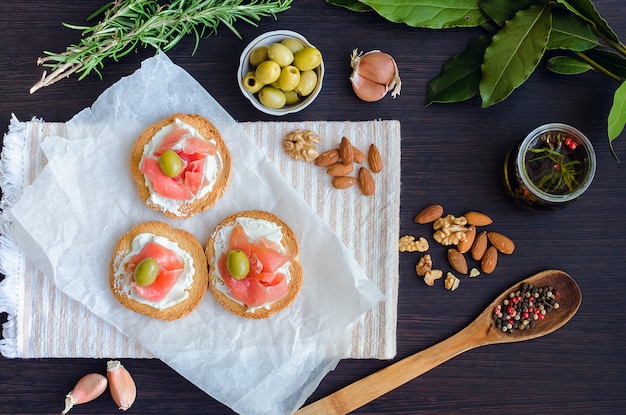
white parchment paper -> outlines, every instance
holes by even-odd
[[[49,163],[12,209],[14,233],[22,249],[52,281],[56,286],[144,347],[207,393],[240,414],[289,414],[300,407],[326,374],[334,368],[349,345],[351,323],[383,297],[335,234],[280,174],[264,154],[220,105],[183,69],[173,64],[164,53],[144,61],[140,70],[118,82],[102,94],[91,107],[80,112],[67,123],[68,139],[53,137],[45,140],[44,151]],[[193,233],[204,246],[213,227],[230,214],[247,208],[273,211],[293,228],[301,244],[301,259],[305,274],[301,293],[289,309],[268,319],[257,321],[240,318],[224,310],[209,292],[198,308],[187,317],[173,322],[158,321],[126,309],[115,300],[109,288],[109,265],[116,241],[133,226],[143,221],[160,220]],[[170,219],[158,212],[148,209],[139,199],[129,169],[130,152],[135,140],[145,127],[175,112],[198,113],[210,119],[220,131],[232,154],[233,174],[228,190],[211,210],[183,220]]]

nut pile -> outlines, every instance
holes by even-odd
[[[328,175],[332,176],[332,184],[335,189],[347,189],[357,184],[363,195],[368,196],[374,195],[376,186],[372,173],[376,174],[381,172],[383,168],[382,158],[376,144],[370,144],[367,155],[352,144],[350,140],[344,136],[341,140],[338,147],[327,150],[321,154],[315,159],[314,164],[319,167],[325,168]],[[363,164],[367,161],[367,166],[361,165],[356,172],[356,176],[350,176],[355,170],[355,164]]]
[[[285,135],[282,144],[283,149],[292,159],[313,162],[317,167],[325,168],[328,175],[332,177],[331,183],[335,189],[347,189],[357,184],[363,196],[371,196],[375,194],[376,184],[372,173],[377,174],[383,171],[383,164],[380,152],[375,143],[370,145],[366,154],[358,148],[352,145],[351,141],[344,136],[337,147],[329,149],[320,155],[316,145],[321,143],[321,139],[314,131],[297,129]],[[360,165],[357,171],[355,164]]]
[[[417,214],[414,220],[419,224],[432,224],[433,230],[433,240],[444,246],[448,246],[447,257],[448,263],[457,273],[476,278],[480,273],[489,274],[494,273],[500,254],[511,255],[515,249],[515,243],[502,233],[478,229],[492,224],[493,220],[486,214],[474,211],[470,211],[461,216],[456,217],[451,214],[444,215],[444,210],[441,205],[435,204],[426,207]],[[434,285],[435,281],[443,277],[444,273],[441,269],[435,269],[430,254],[426,254],[419,259],[416,268],[416,273],[429,285]],[[451,272],[447,272],[444,282],[445,288],[453,291],[459,286],[460,280]],[[403,242],[405,249],[411,241],[415,241],[415,237],[407,235],[400,238],[400,251],[403,251]],[[466,255],[478,263],[478,266],[470,269]],[[427,248],[418,252],[427,252]]]

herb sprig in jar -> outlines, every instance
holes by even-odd
[[[534,153],[534,157],[529,157],[528,164],[528,171],[538,172],[539,177],[536,183],[539,188],[549,193],[560,194],[567,191],[572,192],[579,183],[577,176],[584,174],[581,160],[573,159],[577,144],[569,137],[560,132],[553,133],[555,134],[548,133],[544,134],[539,137],[539,144],[533,148],[529,148],[530,153]]]

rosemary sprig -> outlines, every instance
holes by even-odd
[[[246,2],[239,0],[172,0],[167,4],[161,6],[157,0],[116,0],[106,4],[90,16],[89,20],[101,16],[100,20],[95,26],[63,25],[83,32],[80,43],[69,45],[63,53],[44,51],[45,57],[40,57],[37,61],[38,65],[50,68],[50,73],[44,72],[41,79],[30,89],[30,93],[52,84],[75,73],[80,74],[79,80],[94,72],[101,76],[100,70],[104,65],[104,61],[109,58],[116,61],[140,46],[146,47],[150,46],[162,51],[170,51],[185,35],[194,34],[196,42],[193,53],[197,49],[200,39],[216,34],[218,27],[223,24],[239,37],[241,37],[234,25],[236,21],[241,20],[254,26],[263,17],[270,16],[276,18],[276,14],[289,8],[293,0],[254,0]]]
[[[549,193],[552,193],[563,190],[566,186],[569,192],[573,192],[574,188],[579,184],[576,177],[583,172],[582,167],[582,163],[578,160],[565,161],[565,156],[558,151],[547,148],[531,148],[530,151],[537,154],[537,157],[531,159],[530,162],[536,162],[547,158],[552,164],[552,172],[541,177],[537,185],[541,189]]]

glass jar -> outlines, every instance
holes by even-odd
[[[507,154],[504,163],[504,183],[508,194],[512,196],[518,206],[532,210],[541,211],[560,209],[575,201],[590,185],[594,177],[596,169],[596,155],[591,143],[585,135],[573,127],[559,123],[549,123],[541,126],[532,131]]]

